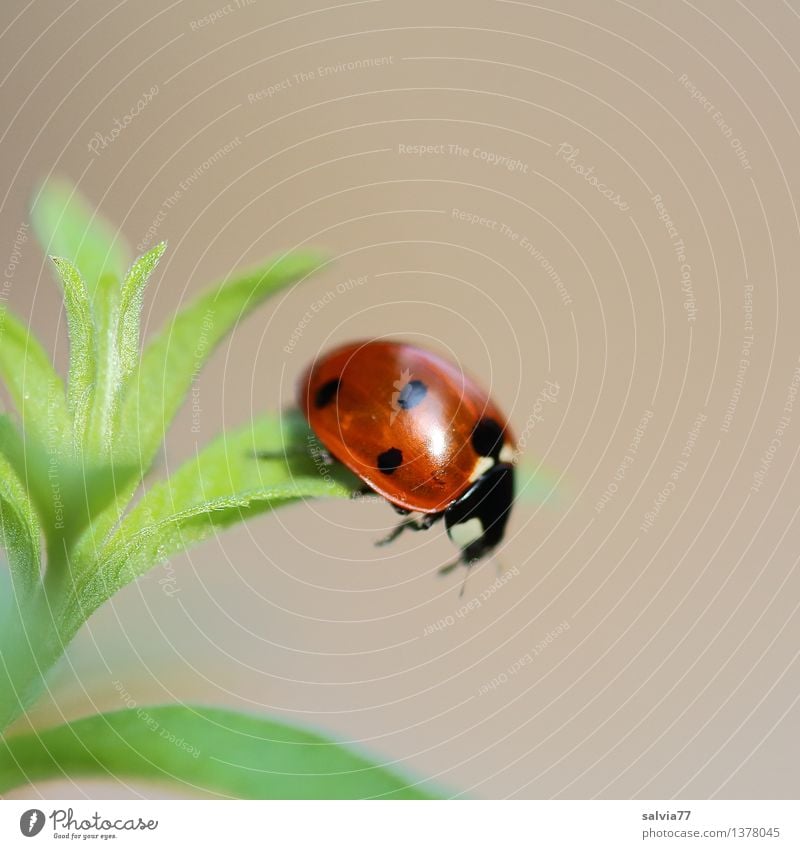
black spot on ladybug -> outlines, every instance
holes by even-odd
[[[378,468],[383,474],[390,475],[403,463],[403,456],[401,450],[393,447],[383,452],[378,456],[377,461]]]
[[[483,418],[477,424],[472,433],[471,439],[472,445],[476,453],[482,457],[492,457],[498,461],[503,442],[503,428],[494,419],[488,418]]]
[[[405,385],[400,392],[397,401],[398,406],[404,410],[412,409],[418,405],[425,397],[428,391],[427,387],[422,381],[416,380],[412,380]]]
[[[334,400],[340,387],[341,379],[337,377],[330,380],[323,384],[316,392],[314,403],[317,409],[324,408]]]

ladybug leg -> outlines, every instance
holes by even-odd
[[[463,565],[466,569],[465,578],[461,589],[460,596],[463,596],[466,583],[466,579],[472,566],[478,561],[478,558],[470,558],[463,554],[453,561],[439,568],[437,573],[441,576],[445,576],[449,574],[458,567]]]
[[[438,569],[438,574],[441,576],[445,576],[449,574],[460,565],[464,562],[461,557],[460,557],[450,563],[443,566]],[[469,565],[468,563],[465,565]]]
[[[307,451],[286,447],[288,449],[280,451],[252,451],[251,456],[258,460],[282,460],[292,456],[303,456],[307,455]]]
[[[376,546],[384,546],[392,542],[406,529],[417,531],[429,529],[444,514],[440,513],[438,514],[424,514],[421,519],[411,518],[407,518],[402,521],[385,537],[376,541]],[[402,508],[396,508],[397,512],[401,512]],[[411,511],[404,511],[408,513]]]

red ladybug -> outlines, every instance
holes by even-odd
[[[460,563],[469,566],[501,543],[514,496],[513,442],[502,415],[483,391],[449,361],[414,345],[384,341],[362,341],[341,346],[313,363],[299,385],[299,405],[316,436],[330,454],[364,481],[365,489],[380,494],[406,517],[379,545],[393,541],[404,529],[423,530],[444,516],[448,536],[462,550],[458,560],[441,571],[448,571]]]

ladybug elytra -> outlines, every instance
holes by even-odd
[[[389,543],[405,530],[426,530],[442,517],[451,540],[461,549],[459,559],[441,571],[448,571],[460,563],[469,566],[487,554],[501,542],[514,497],[514,451],[505,419],[485,393],[455,366],[438,355],[407,343],[384,341],[364,341],[344,345],[324,355],[310,366],[299,385],[299,405],[315,435],[332,458],[346,466],[364,482],[364,489],[381,495],[405,518],[380,544]]]

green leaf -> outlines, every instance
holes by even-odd
[[[386,767],[316,733],[231,710],[177,705],[133,708],[93,716],[31,734],[15,736],[0,741],[0,793],[34,781],[80,777],[133,779],[171,783],[191,796],[202,790],[223,796],[250,799],[422,799],[434,797]]]
[[[324,262],[316,254],[304,253],[283,254],[259,269],[218,285],[177,314],[165,329],[146,346],[139,367],[131,376],[120,414],[118,451],[122,452],[130,446],[136,446],[143,474],[150,467],[165,433],[198,371],[205,363],[217,344],[250,312],[267,297],[279,289],[312,273]]]
[[[102,280],[104,286],[118,284],[130,263],[128,250],[118,231],[93,210],[69,182],[62,180],[50,180],[43,185],[35,199],[31,211],[32,220],[35,231],[46,253],[66,257],[78,268],[88,284],[90,296],[93,301]]]
[[[0,544],[7,553],[16,599],[19,604],[33,587],[39,578],[40,564],[40,526],[26,489],[9,460],[0,454]]]
[[[54,369],[50,358],[36,339],[21,322],[2,305],[0,309],[0,375],[21,417],[25,434],[53,451],[71,443],[72,424],[68,411],[63,381]]]
[[[78,585],[67,615],[67,621],[75,628],[100,604],[124,586],[173,554],[205,539],[219,529],[281,505],[312,497],[348,497],[358,484],[352,475],[341,468],[318,470],[308,451],[309,429],[299,414],[287,414],[280,418],[265,417],[231,433],[224,433],[184,465],[167,480],[155,484],[122,520],[111,538],[104,543],[102,536],[109,528],[104,522],[101,531],[87,534],[76,547],[75,560],[92,562],[92,570]],[[273,459],[258,459],[259,452],[268,452]]]
[[[166,242],[162,242],[142,256],[137,259],[129,271],[122,285],[119,320],[117,331],[117,342],[119,354],[119,380],[120,386],[126,381],[138,363],[140,350],[140,322],[144,291],[149,278],[158,263],[166,248]]]
[[[516,475],[515,498],[522,502],[543,504],[547,503],[552,507],[562,507],[569,499],[565,483],[559,481],[559,476],[554,470],[543,467],[540,463],[525,458],[517,461]]]
[[[91,305],[86,284],[76,266],[67,259],[56,257],[52,258],[62,281],[67,318],[70,352],[67,392],[68,407],[73,417],[73,427],[77,444],[82,445],[86,426],[95,373],[95,357],[94,328]]]

